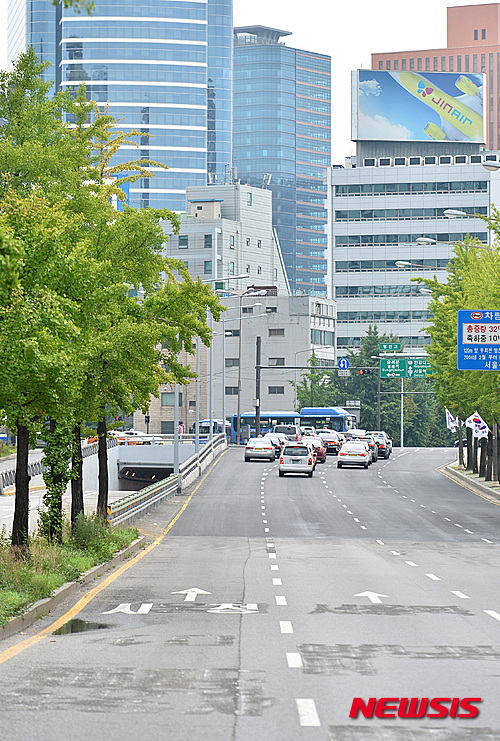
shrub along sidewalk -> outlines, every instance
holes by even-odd
[[[81,574],[95,566],[110,560],[117,552],[123,550],[138,538],[139,532],[134,528],[107,527],[95,516],[87,517],[79,515],[72,533],[67,525],[62,544],[50,543],[40,535],[31,536],[29,544],[29,548],[24,558],[17,557],[5,532],[0,535],[0,626],[5,625],[11,618],[22,614],[27,608],[38,600],[50,597],[55,590],[67,582],[78,580]]]

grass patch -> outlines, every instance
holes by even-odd
[[[20,615],[32,604],[40,599],[50,597],[56,589],[68,581],[78,580],[82,573],[93,567],[109,560],[119,551],[126,547],[138,537],[139,532],[134,528],[105,527],[95,516],[87,517],[80,515],[72,533],[66,524],[63,545],[49,544],[46,539],[37,534],[30,538],[28,559],[24,560],[17,559],[11,547],[5,531],[0,536],[0,626],[6,624],[12,617]]]

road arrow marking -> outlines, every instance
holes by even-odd
[[[390,550],[392,551],[389,552],[395,556],[398,556],[402,554],[399,552]]]
[[[189,589],[172,592],[172,594],[185,594],[186,596],[184,600],[186,602],[195,602],[198,595],[206,595],[211,594],[210,592],[196,588],[191,588]]]
[[[451,593],[462,599],[470,599],[470,597],[469,597],[460,591],[455,591],[451,590]]]
[[[111,610],[104,612],[100,614],[107,614],[122,613],[131,615],[142,614],[148,614],[152,607],[153,607],[153,603],[144,603],[140,606],[136,612],[131,609],[131,603],[121,603],[115,608]]]
[[[379,597],[388,597],[387,595],[374,593],[375,592],[366,591],[365,592],[356,594],[355,596],[367,597],[371,602],[375,604],[382,603],[382,601]]]

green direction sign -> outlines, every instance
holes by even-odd
[[[432,371],[431,365],[427,359],[423,358],[407,358],[407,377],[412,378],[426,378]]]
[[[397,351],[401,351],[402,347],[401,343],[399,342],[390,342],[386,343],[380,343],[379,347],[381,352],[385,352],[390,351],[388,352]]]
[[[407,378],[407,359],[403,357],[399,358],[380,358],[380,378]]]

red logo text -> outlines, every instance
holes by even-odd
[[[425,717],[432,718],[473,718],[479,715],[479,709],[474,705],[481,702],[481,698],[454,698],[448,697],[424,698],[404,698],[384,697],[379,699],[371,698],[366,702],[361,698],[354,698],[352,703],[349,718],[357,718],[360,712],[365,718],[421,718]]]

